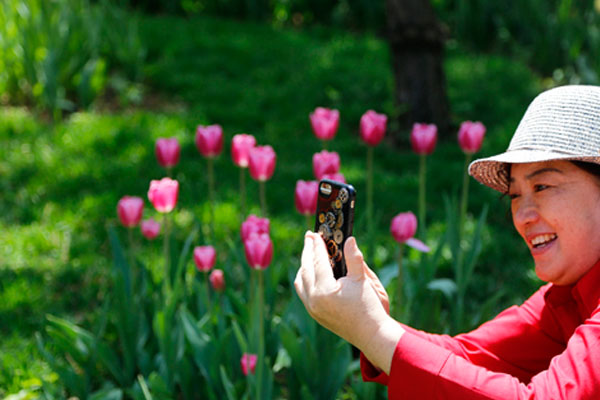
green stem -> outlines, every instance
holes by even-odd
[[[214,241],[214,221],[215,217],[214,208],[215,203],[214,192],[214,173],[213,158],[209,157],[207,160],[207,167],[209,190],[209,209],[210,213],[209,217],[210,235],[211,241]]]
[[[368,244],[368,250],[367,254],[371,265],[373,264],[374,252],[374,248],[373,215],[373,147],[369,146],[367,150],[367,206],[366,204],[367,212],[367,222]]]
[[[165,299],[171,288],[171,277],[170,268],[169,245],[169,225],[168,220],[167,213],[163,213],[163,224],[164,228],[163,239],[163,249],[165,260],[165,278],[164,276],[165,282]]]
[[[265,363],[265,359],[264,316],[264,272],[261,270],[257,270],[258,278],[258,291],[257,295],[258,299],[258,316],[259,320],[258,345],[258,350],[256,372],[256,392],[257,394],[256,399],[262,399],[262,384],[263,368]]]
[[[135,245],[133,235],[133,227],[129,227],[128,230],[129,252],[128,251],[129,261],[129,268],[130,274],[129,272],[131,278],[129,283],[130,287],[126,290],[133,289],[134,283],[137,279],[134,279],[136,270],[135,263],[135,254],[134,256],[135,249]]]
[[[205,272],[204,275],[205,292],[206,312],[210,314],[211,309],[210,304],[210,292],[209,279],[208,272]]]
[[[314,222],[312,216],[313,215],[307,214],[305,216],[306,226],[309,228],[307,229],[312,231],[314,228]]]
[[[465,159],[465,164],[463,170],[463,183],[461,200],[460,205],[460,211],[458,224],[459,234],[459,243],[457,263],[457,274],[456,278],[457,290],[457,294],[455,318],[455,332],[457,332],[462,326],[464,311],[464,295],[465,285],[464,278],[465,274],[464,267],[464,256],[461,244],[464,236],[464,230],[468,201],[468,188],[469,184],[468,167],[472,157],[472,154],[466,154]]]
[[[468,189],[470,180],[468,174],[468,167],[471,160],[472,156],[471,154],[466,154],[465,159],[465,163],[463,171],[463,180],[461,201],[460,212],[459,226],[460,230],[460,238],[462,239],[464,224],[465,221],[468,202]]]
[[[265,185],[266,185],[265,181],[259,181],[259,192],[261,208],[261,213],[263,218],[267,218],[267,207],[266,200]]]
[[[398,269],[397,284],[396,303],[394,309],[394,313],[397,320],[400,321],[402,318],[402,312],[401,312],[403,304],[403,288],[404,284],[403,275],[403,251],[404,243],[400,243],[398,253]]]
[[[244,219],[246,215],[246,195],[245,174],[245,168],[239,168],[240,170],[239,184],[240,190],[240,195],[241,209],[242,219]]]
[[[426,155],[421,153],[420,158],[419,181],[419,230],[421,234],[421,237],[425,238],[426,224]]]

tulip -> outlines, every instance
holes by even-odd
[[[219,269],[215,269],[210,273],[209,277],[210,283],[214,290],[219,292],[224,290],[225,286],[225,280],[223,271]]]
[[[143,235],[145,237],[150,240],[151,240],[157,237],[160,231],[161,226],[159,222],[156,221],[152,218],[151,218],[141,222],[140,228]]]
[[[273,244],[268,234],[264,233],[252,233],[244,242],[245,254],[249,266],[254,269],[266,269],[271,262],[273,254]]]
[[[265,234],[269,234],[270,230],[270,222],[268,218],[261,218],[254,215],[250,215],[241,225],[240,235],[241,234],[242,241],[246,241],[253,233]]]
[[[344,175],[338,172],[339,173],[328,174],[324,174],[321,179],[327,179],[343,183],[346,183],[346,180]]]
[[[179,185],[178,181],[168,178],[164,178],[160,180],[151,180],[150,187],[148,193],[148,198],[158,212],[163,213],[168,213],[173,210],[177,202]]]
[[[258,355],[254,354],[243,353],[240,363],[241,363],[241,368],[244,375],[246,376],[249,374],[254,374],[257,362],[257,356]]]
[[[410,139],[413,151],[417,154],[424,154],[429,155],[434,151],[437,141],[437,127],[435,124],[415,123],[413,126],[410,136]]]
[[[469,154],[473,154],[479,151],[481,147],[484,136],[486,132],[485,126],[480,122],[465,121],[461,125],[458,134],[458,141],[461,148],[465,153]]]
[[[199,151],[204,157],[213,158],[217,156],[221,153],[223,145],[223,131],[221,126],[217,124],[206,126],[198,125],[196,130],[195,143]]]
[[[252,178],[258,181],[266,181],[270,179],[274,172],[276,161],[276,155],[272,147],[268,145],[264,146],[257,146],[250,150],[249,157],[249,167]]]
[[[117,209],[117,213],[120,220],[123,226],[131,228],[137,225],[140,221],[142,217],[144,204],[143,199],[139,197],[133,196],[123,196],[118,202]]]
[[[311,223],[310,216],[316,213],[318,190],[319,183],[316,181],[308,181],[298,180],[296,184],[295,193],[295,204],[296,208],[300,214],[305,215],[307,225],[310,227]]]
[[[214,246],[198,246],[194,248],[193,254],[194,261],[198,270],[202,272],[206,272],[210,271],[213,267],[215,263],[216,259],[216,252]]]
[[[233,137],[231,147],[231,153],[233,161],[235,165],[241,168],[247,168],[249,164],[249,160],[250,150],[256,146],[256,140],[254,136],[247,134],[238,134]]]
[[[155,149],[155,153],[158,161],[160,165],[166,168],[170,168],[174,166],[179,162],[180,156],[180,146],[177,139],[174,137],[170,138],[159,138],[156,142]]]
[[[360,135],[362,140],[369,146],[375,146],[379,144],[385,135],[387,124],[387,116],[384,114],[380,114],[372,110],[369,110],[363,114],[360,120]]]
[[[328,174],[334,174],[339,172],[340,166],[340,158],[338,152],[329,152],[326,150],[321,150],[323,151],[313,154],[313,172],[316,179],[319,180],[323,179],[323,175]]]
[[[312,128],[315,135],[322,140],[330,140],[334,138],[339,126],[339,111],[335,109],[330,109],[322,107],[317,107],[309,116]]]

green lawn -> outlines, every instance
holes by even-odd
[[[296,179],[312,179],[311,155],[322,147],[310,130],[308,115],[317,105],[338,108],[341,113],[340,131],[328,148],[340,152],[343,173],[358,190],[356,235],[360,245],[366,226],[361,206],[365,201],[364,169],[366,149],[357,136],[359,116],[368,109],[393,114],[392,89],[393,81],[387,44],[378,37],[323,28],[301,30],[276,29],[266,25],[210,18],[143,17],[141,35],[148,50],[145,87],[148,100],[140,107],[116,111],[98,106],[96,110],[73,114],[63,122],[50,125],[23,109],[7,108],[0,110],[0,338],[0,397],[38,383],[34,378],[51,374],[35,348],[33,334],[42,330],[46,313],[62,315],[83,323],[92,319],[107,291],[111,255],[105,226],[116,221],[116,203],[125,194],[146,197],[149,181],[164,176],[154,157],[154,141],[161,136],[176,136],[182,145],[181,161],[174,171],[182,186],[176,219],[180,237],[186,235],[195,218],[207,220],[206,164],[193,145],[195,125],[221,123],[226,137],[225,151],[215,162],[217,181],[216,245],[220,262],[225,262],[227,246],[220,240],[237,233],[240,221],[238,213],[238,172],[229,158],[229,142],[234,133],[253,133],[260,144],[271,144],[278,155],[275,177],[267,183],[267,202],[272,223],[276,257],[289,257],[288,268],[296,269],[306,220],[294,210],[293,196]],[[493,55],[467,53],[452,41],[447,48],[446,73],[455,126],[467,119],[482,121],[489,128],[480,157],[503,151],[527,104],[541,88],[541,80],[520,62]],[[501,289],[504,293],[496,309],[523,300],[538,283],[532,275],[530,257],[511,226],[508,204],[498,194],[471,181],[470,211],[477,216],[485,203],[491,206],[484,238],[484,249],[470,293],[469,308],[476,313],[478,303]],[[418,158],[408,149],[394,149],[383,144],[376,148],[375,176],[377,245],[375,270],[392,261],[396,244],[389,233],[389,222],[396,213],[417,208]],[[444,228],[443,194],[459,193],[464,158],[454,140],[440,143],[428,162],[428,219],[432,234]],[[253,212],[259,212],[257,186],[250,180],[248,196]],[[145,258],[150,259],[160,252],[160,243],[151,243]],[[145,215],[154,215],[147,202]]]

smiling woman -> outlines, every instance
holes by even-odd
[[[521,305],[511,307],[473,331],[453,337],[431,334],[416,330],[391,318],[388,313],[388,298],[380,281],[365,263],[354,239],[348,239],[345,249],[348,276],[334,280],[323,241],[319,235],[311,232],[306,233],[302,262],[295,281],[296,291],[313,318],[360,349],[363,378],[387,385],[390,399],[410,398],[431,399],[600,399],[600,370],[593,365],[600,363],[600,256],[600,143],[600,86],[565,86],[542,93],[531,104],[520,123],[506,152],[489,158],[477,160],[470,165],[469,173],[480,182],[510,196],[514,226],[530,250],[538,277],[547,283]]]

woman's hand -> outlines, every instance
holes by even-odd
[[[346,241],[344,252],[348,272],[347,276],[336,280],[330,265],[325,244],[320,235],[307,231],[300,267],[294,283],[297,292],[309,313],[317,322],[362,350],[375,365],[388,373],[395,345],[404,331],[388,314],[389,302],[385,290],[375,275],[367,266],[354,238],[350,238]]]

